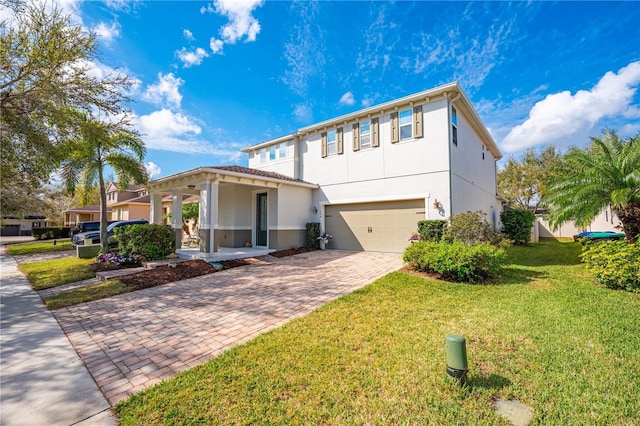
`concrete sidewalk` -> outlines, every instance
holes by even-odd
[[[46,309],[37,293],[31,289],[29,281],[18,269],[15,260],[7,254],[4,246],[0,246],[0,425],[115,425],[115,420],[111,415],[110,406],[101,392],[52,314]]]

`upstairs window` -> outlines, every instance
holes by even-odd
[[[371,147],[371,121],[366,121],[361,123],[360,121],[359,126],[360,148],[367,148]]]
[[[337,143],[336,130],[331,130],[327,132],[327,155],[331,156],[332,155],[336,155],[337,153]]]
[[[452,143],[456,146],[458,145],[457,130],[457,113],[456,109],[452,105],[451,110],[451,127],[452,139]],[[484,152],[483,155],[484,157]]]
[[[275,145],[271,145],[268,149],[269,149],[269,161],[272,161],[276,159],[276,147]]]
[[[408,109],[399,112],[399,126],[400,140],[409,139],[413,137],[413,129],[412,110]]]
[[[112,192],[107,194],[108,201],[114,201],[115,199],[116,192]]]
[[[265,163],[267,160],[267,153],[266,148],[264,148],[260,150],[260,163]]]
[[[287,147],[286,143],[280,143],[278,146],[278,153],[279,151],[278,157],[279,159],[283,159],[287,157]]]

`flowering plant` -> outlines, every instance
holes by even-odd
[[[409,239],[408,241],[412,242],[417,241],[422,241],[422,239],[420,235],[416,233],[414,233]]]
[[[132,256],[128,256],[120,254],[110,252],[108,253],[100,254],[96,259],[95,263],[112,263],[116,265],[119,265],[132,263],[136,263],[136,259]]]
[[[323,233],[316,239],[321,240],[327,242],[333,238],[333,236],[331,234]]]

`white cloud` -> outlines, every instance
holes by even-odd
[[[633,99],[640,83],[640,62],[633,62],[614,73],[609,70],[591,90],[580,90],[573,95],[568,91],[548,95],[531,108],[528,118],[521,124],[513,128],[504,139],[501,146],[506,152],[514,152],[538,145],[553,143],[568,144],[562,142],[593,128],[599,121],[605,118],[611,119],[616,117],[635,118],[640,117],[638,106],[632,105]]]
[[[210,3],[205,6],[203,6],[200,8],[200,12],[201,14],[208,13],[214,13],[215,11],[214,7]]]
[[[194,41],[195,39],[195,38],[190,30],[186,29],[183,30],[183,35],[186,39],[190,41]]]
[[[203,59],[208,56],[207,52],[203,48],[198,48],[194,51],[190,51],[184,47],[180,50],[175,52],[179,59],[183,62],[183,66],[186,68],[196,65],[200,65]]]
[[[293,26],[290,41],[285,44],[284,56],[287,62],[287,68],[282,79],[283,83],[287,85],[291,91],[303,98],[307,98],[310,83],[316,80],[323,81],[325,60],[324,53],[325,48],[323,42],[324,30],[318,23],[316,16],[319,10],[318,2],[301,2],[292,4],[294,8],[298,8],[295,14],[299,16],[298,22]]]
[[[104,41],[105,44],[110,45],[116,38],[120,36],[120,25],[116,22],[112,22],[110,26],[103,22],[98,23],[92,30],[96,37]]]
[[[214,4],[216,12],[220,15],[226,16],[230,22],[221,28],[221,32],[224,42],[232,44],[244,38],[249,42],[255,41],[257,35],[260,31],[261,27],[258,21],[252,14],[253,10],[262,5],[264,0],[215,0]]]
[[[179,87],[184,84],[184,80],[180,78],[177,78],[171,73],[164,75],[162,73],[158,73],[158,82],[155,84],[147,86],[147,88],[142,95],[142,99],[148,102],[163,106],[171,106],[179,108],[181,104],[182,96],[179,91]]]
[[[200,8],[200,13],[215,13],[221,16],[228,18],[229,22],[220,28],[221,40],[211,36],[210,42],[210,46],[214,54],[221,53],[223,48],[224,44],[234,44],[239,41],[244,39],[245,42],[254,42],[261,29],[259,22],[252,14],[255,9],[263,4],[265,0],[217,0]]]
[[[297,122],[308,123],[313,119],[312,107],[308,104],[299,104],[294,107],[293,114]]]
[[[224,47],[224,42],[221,40],[216,39],[215,37],[211,37],[210,42],[210,47],[211,49],[214,54],[222,53],[223,45]]]
[[[160,175],[161,171],[161,168],[156,164],[152,162],[148,162],[150,163],[144,163],[149,179],[151,179],[156,176]]]
[[[137,121],[141,132],[151,137],[165,136],[179,136],[187,134],[198,135],[202,132],[201,127],[194,123],[186,116],[180,113],[175,113],[166,109],[162,109],[146,115],[140,116]]]
[[[351,106],[355,104],[355,99],[353,94],[351,91],[347,91],[347,92],[343,94],[339,101],[339,104],[342,105]]]
[[[234,163],[238,161],[242,155],[238,149],[233,148],[234,143],[224,143],[222,149],[219,141],[215,146],[205,140],[199,139],[203,129],[186,115],[162,109],[139,117],[134,117],[133,121],[148,149],[190,154],[201,154],[221,156]],[[243,146],[247,144],[239,144]]]

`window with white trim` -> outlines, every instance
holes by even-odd
[[[275,145],[271,145],[268,149],[269,149],[269,161],[272,161],[276,159],[276,147]]]
[[[336,155],[337,153],[337,144],[336,129],[327,131],[327,155]]]
[[[116,192],[115,194],[115,192],[111,192],[107,194],[108,201],[114,201],[115,199]]]
[[[265,163],[267,160],[267,153],[266,148],[262,148],[260,151],[260,163]]]
[[[278,145],[278,158],[281,159],[285,159],[287,156],[287,147],[286,143],[283,142]]]
[[[359,123],[359,127],[360,147],[362,149],[371,147],[371,121],[367,120]]]
[[[408,109],[399,112],[399,130],[400,140],[404,140],[413,138],[413,123],[412,110]]]
[[[452,143],[457,146],[458,145],[457,130],[457,113],[456,109],[452,105],[451,110],[451,123],[452,139]]]

